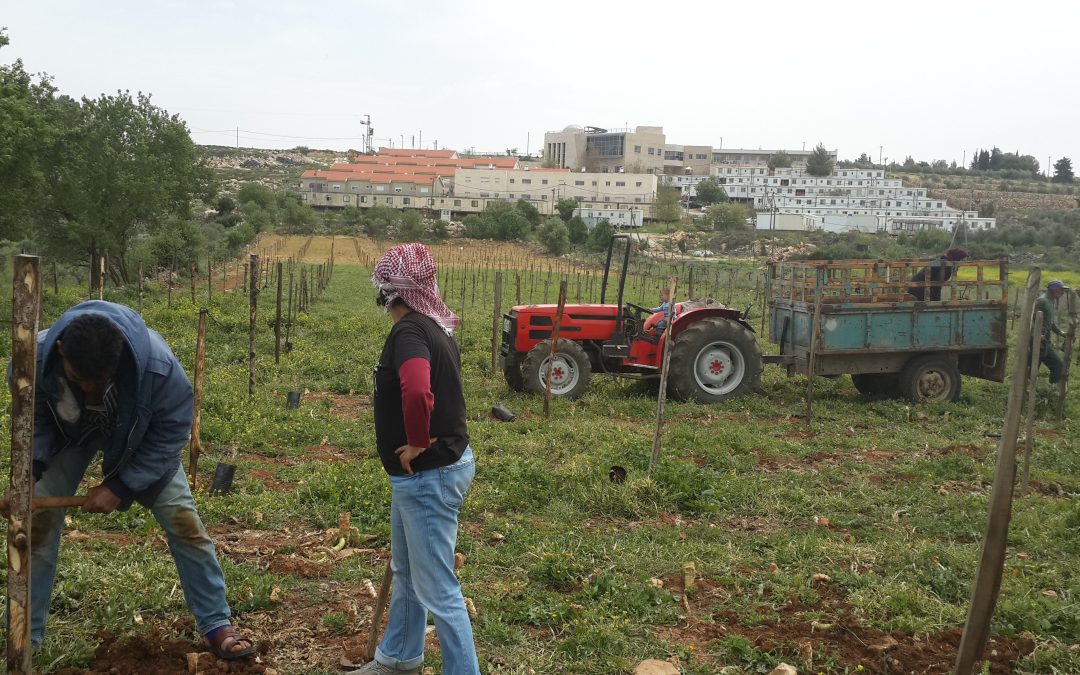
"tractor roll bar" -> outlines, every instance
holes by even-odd
[[[626,244],[624,252],[624,259],[618,287],[618,306],[622,307],[623,299],[623,294],[632,243],[631,238],[629,234],[621,233],[623,234],[614,234],[609,242],[601,291],[600,304],[605,304],[610,267],[612,259],[614,244],[617,239],[625,240]]]

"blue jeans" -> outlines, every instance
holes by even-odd
[[[224,577],[214,547],[198,515],[185,473],[181,466],[160,494],[150,510],[165,532],[189,609],[196,620],[198,631],[203,634],[229,623],[231,612],[226,600]],[[36,511],[32,520],[31,580],[31,640],[36,646],[43,641],[56,572],[59,547],[66,508]],[[35,494],[41,496],[68,496],[74,494],[96,450],[68,447],[56,455],[36,485]]]
[[[475,474],[475,461],[472,449],[467,447],[460,460],[446,467],[419,472],[411,476],[390,476],[392,491],[391,513],[393,590],[389,610],[387,629],[376,651],[375,659],[387,667],[403,670],[417,669],[423,663],[427,612],[432,613],[440,645],[444,675],[479,675],[479,669],[471,625],[459,582],[454,571],[455,546],[460,508]]]

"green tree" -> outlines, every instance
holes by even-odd
[[[116,281],[130,281],[127,255],[133,244],[148,231],[170,218],[189,218],[192,202],[198,198],[210,204],[213,192],[211,171],[205,164],[184,123],[177,117],[153,105],[148,95],[120,92],[113,96],[104,95],[97,99],[83,99],[78,127],[66,142],[72,162],[54,183],[55,205],[59,217],[44,229],[44,239],[50,250],[72,253],[77,251],[94,256],[108,254],[110,274]],[[95,266],[91,276],[97,281]]]
[[[403,213],[398,228],[398,239],[405,241],[419,241],[424,238],[426,231],[421,214],[415,210],[408,210]]]
[[[705,220],[713,230],[722,231],[738,230],[747,228],[746,220],[751,216],[748,208],[740,204],[730,203],[713,204],[705,210]]]
[[[313,209],[301,201],[297,198],[293,198],[286,201],[284,207],[280,212],[280,219],[281,223],[288,231],[296,233],[310,233],[315,222],[316,215]]]
[[[793,164],[793,158],[785,151],[781,150],[771,155],[767,161],[767,165],[770,170],[774,170],[778,168],[790,168]]]
[[[1052,181],[1056,183],[1072,183],[1074,179],[1074,174],[1072,166],[1071,159],[1067,157],[1063,157],[1054,163],[1054,173]]]
[[[815,148],[807,160],[806,170],[809,175],[821,177],[831,175],[833,168],[833,160],[829,152],[823,144],[819,143]]]
[[[588,238],[588,246],[593,249],[598,250],[603,250],[607,248],[615,232],[614,228],[607,219],[601,219],[596,224],[591,231]]]
[[[539,224],[541,220],[541,216],[537,208],[532,204],[526,200],[521,199],[517,202],[516,207],[521,214],[526,217],[530,224],[534,227]]]
[[[560,199],[556,204],[555,208],[564,222],[568,222],[573,216],[574,210],[578,208],[578,204],[576,200],[572,199]]]
[[[573,216],[567,223],[569,239],[572,244],[578,245],[583,244],[587,241],[589,232],[586,223],[578,216]]]
[[[218,199],[216,210],[221,217],[232,213],[237,206],[237,202],[231,197],[227,195],[221,195]]]
[[[720,185],[716,178],[712,176],[709,176],[698,182],[695,189],[696,193],[696,201],[701,204],[706,206],[717,203],[727,201],[728,197],[724,189]]]
[[[549,216],[543,220],[537,230],[537,238],[549,254],[560,255],[568,249],[570,244],[569,231],[567,224],[558,216]]]
[[[250,203],[254,203],[265,209],[272,210],[276,208],[277,202],[273,191],[262,185],[248,182],[241,185],[238,190],[237,195],[237,199],[242,205]]]
[[[669,186],[659,186],[657,190],[656,203],[656,216],[659,221],[667,223],[677,222],[681,217],[682,213],[682,209],[679,203],[679,189]]]

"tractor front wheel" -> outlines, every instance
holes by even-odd
[[[591,374],[591,362],[581,345],[574,341],[559,339],[553,361],[551,357],[551,340],[545,340],[538,343],[529,351],[524,360],[521,369],[525,390],[535,394],[544,395],[546,391],[549,362],[552,362],[551,373],[551,396],[576,399],[587,391]]]
[[[510,357],[506,357],[503,364],[503,372],[505,381],[512,391],[516,392],[520,392],[524,391],[524,383],[522,373],[521,365],[517,360]]]
[[[759,386],[762,369],[761,354],[752,332],[734,321],[721,318],[707,318],[698,321],[686,328],[676,337],[671,349],[668,389],[673,398],[684,401],[693,400],[704,403],[713,403],[751,393]]]

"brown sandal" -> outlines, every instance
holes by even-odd
[[[225,660],[236,660],[255,653],[256,647],[253,640],[243,636],[229,624],[211,632],[213,638],[207,637],[207,643],[212,653],[218,658]],[[249,643],[248,647],[235,651],[224,649],[224,643],[231,638],[233,640],[232,645],[244,643]]]

